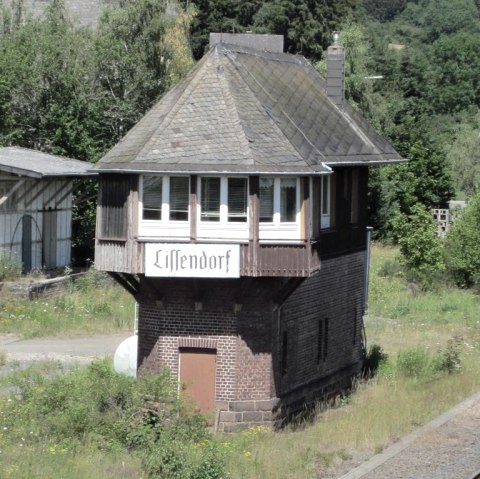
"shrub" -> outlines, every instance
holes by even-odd
[[[449,340],[446,347],[444,351],[440,351],[440,356],[438,365],[438,369],[449,374],[458,373],[462,371],[461,352],[461,343],[462,341],[460,337],[456,336]]]
[[[11,280],[18,278],[21,274],[22,268],[21,263],[18,258],[14,255],[4,251],[0,251],[0,281]]]
[[[80,444],[87,442],[96,448],[113,450],[119,448],[125,448],[136,451],[142,458],[142,463],[147,477],[161,477],[165,479],[215,479],[226,478],[225,465],[220,446],[212,440],[204,417],[198,414],[189,414],[178,397],[177,387],[168,371],[135,379],[116,373],[108,360],[98,360],[84,368],[80,368],[63,373],[56,372],[49,376],[37,368],[30,368],[18,374],[15,383],[19,391],[20,400],[10,402],[9,422],[5,427],[16,432],[18,438],[25,437],[33,430],[39,441],[48,441],[74,449]],[[209,445],[200,451],[198,444]]]
[[[364,361],[363,368],[363,376],[367,378],[374,377],[378,370],[381,365],[387,361],[388,356],[382,349],[380,345],[376,344],[372,344],[369,348]]]
[[[399,214],[392,222],[396,238],[400,247],[401,257],[401,263],[407,270],[407,280],[413,282],[421,284],[426,290],[437,284],[440,276],[445,269],[445,265],[443,259],[443,253],[441,240],[437,237],[436,226],[430,212],[426,207],[420,204],[413,205],[410,215]]]
[[[421,347],[414,348],[411,348],[397,352],[396,367],[397,373],[409,378],[420,379],[428,378],[434,373],[437,368],[434,356],[427,350]]]
[[[395,257],[394,259],[388,259],[383,263],[378,272],[379,277],[394,277],[403,276],[403,268],[399,258]]]
[[[480,223],[480,194],[477,194],[470,202],[467,208],[463,209],[457,220],[456,220],[446,238],[445,259],[447,270],[449,274],[458,286],[463,287],[470,287],[475,285],[480,279],[480,230],[478,226]]]

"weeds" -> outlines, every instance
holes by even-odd
[[[6,354],[4,351],[0,351],[0,367],[3,367],[6,363],[7,359]]]
[[[51,298],[45,297],[40,297],[32,301],[23,298],[5,297],[0,297],[0,332],[14,333],[27,338],[46,336],[62,336],[89,333],[105,333],[115,331],[126,331],[133,327],[134,311],[134,299],[108,277],[91,269],[85,276],[70,284],[68,291]]]
[[[65,460],[87,445],[93,450],[101,450],[106,455],[121,452],[139,457],[139,463],[147,477],[161,477],[167,479],[217,479],[229,477],[225,472],[224,455],[218,442],[207,432],[205,419],[201,415],[189,413],[178,399],[176,387],[166,370],[154,376],[145,376],[137,380],[115,373],[109,361],[101,360],[93,363],[87,367],[64,372],[54,371],[52,376],[33,368],[17,373],[11,382],[19,393],[9,398],[0,398],[0,442],[2,453],[0,460],[3,468],[15,466],[1,459],[9,457],[9,451],[21,444],[30,448],[48,447],[48,454],[57,458],[63,456]]]
[[[20,277],[22,268],[21,263],[18,258],[14,255],[4,251],[0,251],[0,281],[10,281]]]

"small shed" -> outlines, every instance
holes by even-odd
[[[15,255],[21,260],[24,273],[39,268],[51,269],[64,267],[70,264],[71,259],[72,203],[72,194],[75,180],[96,174],[88,171],[91,165],[86,162],[49,154],[19,147],[5,147],[0,149],[0,251]]]

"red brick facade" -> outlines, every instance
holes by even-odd
[[[157,370],[164,365],[170,368],[175,378],[179,375],[179,349],[186,347],[215,349],[217,354],[216,399],[218,407],[224,410],[220,417],[220,429],[228,430],[237,423],[270,423],[272,419],[272,407],[278,404],[285,411],[334,392],[338,387],[345,385],[360,368],[363,350],[362,331],[362,316],[365,252],[356,253],[324,260],[319,273],[303,281],[281,305],[274,302],[286,281],[281,278],[262,278],[231,280],[151,280],[162,301],[156,301],[151,297],[140,302],[139,339],[139,367]]]

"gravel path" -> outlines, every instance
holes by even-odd
[[[450,410],[423,427],[404,437],[400,441],[355,469],[339,478],[340,479],[469,479],[480,470],[480,392]]]

